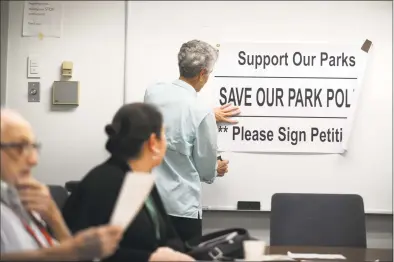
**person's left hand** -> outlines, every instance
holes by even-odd
[[[233,106],[230,104],[225,104],[225,105],[215,108],[214,113],[215,111],[215,118],[217,123],[221,122],[223,123],[227,123],[234,124],[238,123],[238,121],[230,118],[239,114],[241,112],[240,111],[239,107],[235,106]]]
[[[45,222],[49,222],[60,212],[57,207],[53,199],[47,186],[43,184],[32,178],[29,178],[18,181],[16,187],[18,191],[21,201],[26,210],[30,212],[34,211],[38,213],[42,218]]]
[[[228,171],[228,165],[229,161],[227,160],[217,160],[217,173],[219,177],[223,177]]]

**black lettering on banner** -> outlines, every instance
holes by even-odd
[[[295,106],[296,108],[299,102],[300,103],[302,108],[303,106],[304,108],[304,105],[302,97],[301,89],[299,89],[297,90],[297,94]]]
[[[338,67],[341,61],[342,62],[342,66],[345,66],[345,64],[347,68],[348,64],[347,62],[348,56],[345,56],[343,52],[342,52],[341,56],[338,56],[337,59],[337,63]]]
[[[320,66],[323,66],[323,62],[326,61],[327,61],[328,57],[328,54],[325,52],[321,52]]]
[[[225,87],[221,87],[220,90],[220,95],[221,99],[219,101],[220,105],[224,105],[227,104],[227,98],[225,94],[226,93],[226,89]]]
[[[319,106],[322,107],[322,102],[321,104],[320,96],[322,89],[319,89],[316,95],[316,91],[317,91],[315,88],[314,93],[314,104],[315,108],[318,100],[319,103]]]
[[[264,89],[260,87],[260,89],[259,87],[256,93],[256,101],[258,106],[263,106],[265,102],[265,94]]]
[[[240,128],[237,126],[233,126],[233,138],[232,136],[233,141],[235,141],[235,137],[240,134]]]
[[[291,104],[291,99],[292,101],[295,97],[295,89],[293,88],[289,88],[289,96],[288,105],[290,108]]]
[[[321,54],[320,65],[323,66],[324,62],[327,61],[328,61],[329,66],[334,66],[341,67],[339,66],[346,67],[351,66],[351,67],[355,66],[355,57],[346,55],[344,54],[346,53],[342,52],[341,55],[335,56],[330,56],[325,52],[321,52]]]
[[[347,88],[345,91],[345,99],[346,105],[345,105],[348,109],[350,107],[349,100],[349,95],[348,94],[349,90]]]
[[[308,100],[310,105],[312,107],[313,107],[312,100],[312,89],[308,88],[306,88],[305,91],[305,105],[307,108],[308,104]]]
[[[298,66],[302,65],[307,66],[314,66],[314,62],[316,58],[316,56],[305,56],[303,55],[299,52],[295,52],[293,55],[293,61],[294,65]]]
[[[266,102],[269,107],[275,106],[279,106],[279,103],[283,108],[284,104],[282,99],[283,97],[283,89],[281,88],[265,88],[259,87],[256,93],[256,101],[259,106],[264,106],[265,102]]]
[[[248,88],[245,88],[245,98],[244,105],[246,106],[250,106],[252,105],[250,101],[251,97],[251,93],[250,95],[252,89],[250,87],[246,87]]]
[[[232,139],[235,141],[236,138],[240,136],[240,140],[243,141],[243,140],[250,141],[273,141],[274,135],[273,131],[271,130],[251,130],[245,129],[242,125],[241,127],[237,126],[233,126],[233,134]]]
[[[356,62],[355,61],[355,57],[354,56],[350,56],[349,59],[350,62],[349,63],[350,66],[353,67],[355,66]]]
[[[251,132],[248,130],[247,130],[243,132],[245,139],[245,140],[249,141],[250,140]],[[242,128],[243,130],[243,127]]]
[[[245,64],[252,66],[256,69],[260,67],[261,65],[264,70],[267,66],[273,65],[271,66],[277,66],[277,65],[281,66],[283,65],[288,66],[288,54],[286,53],[283,55],[258,55],[248,54],[247,55],[245,51],[239,51],[238,54],[238,64],[241,65],[247,65]]]
[[[256,55],[256,58],[255,69],[259,68],[257,67],[260,66],[262,63],[262,59],[261,55]],[[253,65],[253,58],[251,63],[250,64],[248,60],[248,63],[249,65]],[[249,61],[249,56],[248,59]]]
[[[240,60],[238,60],[239,65],[245,65],[246,60],[244,56],[245,56],[245,52],[244,51],[240,51],[238,55]]]
[[[335,102],[337,107],[340,108],[343,106],[344,100],[344,94],[342,89],[337,89],[335,97]]]
[[[282,108],[283,106],[284,108],[283,99],[282,101],[283,96],[283,92],[284,93],[282,88],[276,88],[276,106],[278,106],[278,100],[280,103]]]
[[[271,60],[269,55],[264,55],[264,63],[263,68],[264,70],[266,66],[270,64],[270,60]]]
[[[317,135],[318,137],[319,132],[318,128],[313,127],[312,129],[311,127],[311,142],[314,142],[314,139]]]
[[[290,127],[284,128],[286,127],[281,127],[278,129],[279,137],[278,135],[278,140],[282,142],[289,142],[293,145],[297,145],[298,143],[303,141],[304,143],[306,140],[306,132],[304,131],[290,130]]]
[[[322,107],[322,103],[320,97],[320,95],[322,91],[322,89],[310,89],[312,88],[298,89],[296,90],[292,88],[289,88],[289,101],[288,105],[290,108],[292,100],[295,100],[294,106],[297,107],[297,106],[306,107],[310,106],[311,107],[318,107],[318,106]]]
[[[334,97],[334,90],[332,89],[327,89],[327,108],[331,107],[330,106],[330,101],[332,101]]]
[[[342,137],[343,135],[342,128],[329,128],[325,131],[317,129],[319,128],[313,127],[311,129],[311,142],[314,142],[315,139],[319,139],[321,141],[319,142],[337,143],[342,142]]]
[[[252,88],[248,87],[243,87],[239,88],[237,87],[233,87],[229,88],[229,93],[227,97],[227,89],[223,86],[220,90],[220,94],[221,98],[219,101],[221,105],[223,105],[227,103],[231,103],[235,105],[235,106],[239,106],[243,105],[246,106],[250,106],[252,105],[251,100],[250,102],[252,96],[251,94]]]
[[[338,108],[342,108],[345,104],[345,107],[349,108],[350,107],[349,100],[349,90],[347,89],[345,89],[345,91],[341,89],[338,89],[334,91],[333,89],[327,89],[327,107],[331,106],[330,105],[330,101],[331,101],[335,100],[335,104]]]

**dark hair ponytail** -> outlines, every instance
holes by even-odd
[[[118,110],[113,119],[112,123],[105,126],[105,131],[108,137],[106,148],[111,154],[125,159],[136,158],[139,156],[143,143],[148,140],[152,133],[156,134],[157,137],[160,138],[163,121],[161,113],[153,106],[145,103],[131,103],[123,106]]]

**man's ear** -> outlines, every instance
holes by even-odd
[[[198,79],[198,81],[203,81],[204,78],[207,74],[207,70],[206,69],[202,69],[199,74]]]
[[[206,69],[202,69],[200,72],[200,77],[205,77],[203,76],[207,75],[208,71]]]

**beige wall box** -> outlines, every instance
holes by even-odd
[[[73,64],[72,62],[68,61],[64,61],[62,65],[62,75],[65,76],[71,77],[72,76]]]
[[[56,105],[79,105],[79,82],[77,81],[55,81],[53,84],[53,104]]]

